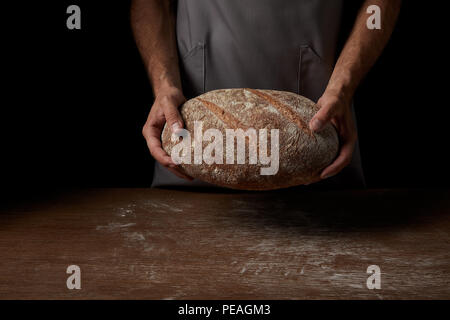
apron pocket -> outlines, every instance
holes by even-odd
[[[306,45],[300,47],[298,87],[298,93],[316,102],[321,96],[325,90],[332,73],[332,67],[328,66],[310,46]]]
[[[183,92],[186,98],[189,99],[197,96],[205,92],[205,76],[206,72],[205,67],[205,43],[198,43],[195,47],[190,50],[181,58],[180,65],[180,72],[182,83]]]

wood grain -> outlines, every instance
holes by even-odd
[[[0,211],[0,299],[114,299],[363,299],[450,299],[450,207],[448,190],[307,191],[299,188],[283,191],[259,193],[219,192],[213,193],[150,189],[94,189],[73,191],[53,197],[3,207]],[[80,265],[82,272],[82,290],[66,289],[66,267],[72,264]],[[367,290],[367,267],[373,264],[380,266],[382,273],[382,290]]]

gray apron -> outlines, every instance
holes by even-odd
[[[273,89],[294,92],[307,97],[316,102],[324,92],[334,67],[343,0],[178,0],[176,4],[176,23],[177,41],[183,90],[185,96],[189,99],[208,91],[223,88],[235,88],[246,87],[262,89]],[[357,144],[351,164],[336,176],[319,183],[325,185],[335,185],[341,187],[364,187],[364,179],[361,165],[359,148]],[[152,186],[187,185],[192,186],[196,185],[211,186],[198,180],[190,182],[178,178],[156,162]]]

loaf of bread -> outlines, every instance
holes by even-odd
[[[268,190],[313,183],[319,181],[321,171],[335,159],[339,146],[337,133],[333,125],[328,125],[319,133],[312,133],[307,125],[319,108],[310,100],[294,93],[281,91],[237,88],[211,91],[183,103],[180,110],[186,129],[182,137],[173,135],[167,126],[163,129],[162,138],[163,149],[173,158],[176,153],[180,168],[188,175],[213,184],[234,189],[257,190]],[[239,139],[232,135],[239,129],[246,134],[241,142],[245,141],[239,150],[238,144]],[[185,149],[180,148],[184,141]],[[223,148],[221,152],[217,147]]]

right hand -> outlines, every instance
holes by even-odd
[[[172,133],[184,127],[184,124],[180,114],[177,108],[187,100],[180,89],[175,87],[167,87],[159,90],[142,131],[144,137],[151,154],[159,163],[177,176],[190,181],[194,179],[184,173],[183,173],[173,161],[169,155],[162,149],[161,138],[162,131],[166,122]]]

